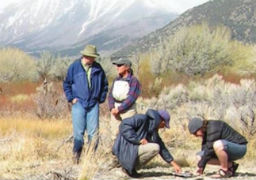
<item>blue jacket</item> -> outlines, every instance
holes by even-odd
[[[161,121],[161,119],[157,111],[150,109],[146,113],[146,115],[140,114],[135,115],[132,117],[123,120],[120,125],[119,129],[119,133],[114,143],[112,151],[114,155],[116,155],[119,161],[123,168],[125,168],[128,172],[132,174],[132,171],[135,167],[136,160],[138,156],[138,148],[141,139],[146,138],[148,142],[157,143],[160,147],[160,151],[159,153],[164,160],[169,163],[174,160],[172,156],[167,149],[164,144],[158,133],[158,127]]]
[[[103,103],[105,100],[107,95],[108,89],[108,82],[104,71],[99,63],[95,62],[93,63],[91,71],[91,88],[89,88],[88,83],[87,75],[81,63],[81,59],[77,59],[72,63],[68,69],[66,78],[65,79],[63,83],[63,88],[68,102],[70,102],[75,98],[77,98],[84,108],[89,108],[93,107],[96,103]]]

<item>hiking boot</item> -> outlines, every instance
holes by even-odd
[[[117,157],[113,157],[110,161],[109,167],[108,168],[110,169],[117,168],[121,167],[121,165],[118,160]]]
[[[73,158],[72,156],[73,164],[79,164],[80,160],[81,153],[73,153]]]
[[[133,168],[132,173],[129,173],[126,169],[122,168],[123,173],[124,172],[129,176],[133,178],[140,178],[141,176],[141,174],[137,173],[138,172],[134,169]]]
[[[141,173],[140,175],[135,169],[132,171],[131,177],[136,178],[140,178],[141,177]]]
[[[104,169],[111,170],[115,168],[120,168],[121,166],[121,165],[118,160],[116,156],[112,156],[109,161],[107,161],[104,165]]]
[[[79,164],[79,159],[75,156],[72,157],[73,164]]]

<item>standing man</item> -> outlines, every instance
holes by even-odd
[[[177,173],[181,173],[181,168],[174,160],[173,156],[169,152],[161,138],[158,133],[158,130],[165,127],[170,128],[169,124],[170,116],[168,112],[164,110],[157,110],[150,109],[144,114],[137,114],[129,118],[124,119],[120,124],[119,133],[115,141],[113,148],[113,154],[117,157],[119,162],[124,170],[129,176],[134,177],[138,177],[139,175],[136,170],[147,163],[154,157],[158,154],[169,164],[172,165]]]
[[[123,119],[130,117],[136,114],[136,101],[141,92],[141,86],[137,78],[133,75],[133,71],[131,67],[132,65],[131,61],[127,58],[126,57],[122,57],[118,59],[119,60],[113,62],[117,69],[118,75],[114,80],[111,88],[109,93],[108,100],[109,107],[111,114],[111,124],[110,122],[112,135],[111,139],[114,140],[116,137],[118,133],[118,129],[120,124]]]
[[[72,120],[73,128],[74,144],[73,149],[74,161],[79,164],[79,161],[84,142],[84,133],[87,129],[88,137],[88,142],[90,143],[95,135],[96,145],[97,146],[98,139],[99,119],[99,104],[105,101],[108,89],[108,82],[105,73],[103,69],[99,63],[95,62],[95,58],[99,56],[97,52],[96,47],[92,45],[87,45],[83,51],[81,51],[82,57],[76,60],[72,63],[68,69],[66,78],[63,83],[63,88],[67,99],[72,105]]]

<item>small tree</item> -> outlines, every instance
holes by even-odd
[[[37,107],[36,114],[39,118],[43,119],[50,118],[61,118],[66,117],[69,112],[68,109],[68,105],[65,96],[63,92],[59,90],[58,84],[50,82],[50,84],[46,80],[42,85],[37,88],[37,93],[33,95],[33,100],[35,103]]]
[[[73,59],[66,57],[57,57],[54,62],[54,64],[49,74],[50,75],[52,79],[60,81],[64,80],[65,76],[66,76],[67,70],[69,66],[73,61]]]
[[[35,64],[34,59],[21,50],[13,48],[2,48],[4,49],[0,49],[0,82],[21,81],[28,80],[32,81],[37,79],[36,72],[36,68]]]
[[[37,66],[37,72],[39,76],[40,79],[42,80],[50,78],[52,73],[53,73],[53,69],[55,65],[55,58],[50,53],[50,52],[45,51],[41,53],[40,58],[41,59],[38,59],[36,64]]]
[[[156,50],[161,57],[157,59],[162,60],[162,72],[170,70],[184,73],[188,75],[195,75],[199,74],[202,75],[208,72],[214,72],[218,71],[218,68],[225,66],[232,65],[233,62],[231,57],[230,48],[230,31],[225,27],[221,27],[211,28],[206,24],[205,24],[188,27],[184,27],[178,31],[161,45],[162,46],[161,51]]]

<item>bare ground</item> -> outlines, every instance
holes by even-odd
[[[77,179],[82,170],[82,164],[75,165],[70,161],[48,161],[46,162],[36,162],[27,166],[20,167],[7,169],[0,175],[0,180],[14,179],[39,180],[73,180]],[[142,176],[138,179],[151,180],[170,180],[174,179],[201,180],[208,180],[217,179],[210,177],[217,172],[218,168],[214,166],[207,166],[204,176],[195,176],[190,178],[178,177],[174,175],[173,168],[166,165],[155,165],[150,167],[145,168],[138,171]],[[104,169],[104,165],[95,175],[91,180],[134,180],[137,178],[131,178],[126,175],[122,172],[120,168],[116,168],[111,170]],[[233,180],[238,180],[242,179],[251,180],[256,180],[256,163],[252,162],[245,164],[241,163],[239,167],[237,171],[237,175],[234,177],[228,179]],[[196,169],[189,167],[184,167],[182,169],[184,173],[186,171],[192,172]]]
[[[175,179],[200,180],[208,180],[217,179],[210,176],[212,176],[219,170],[214,167],[213,167],[208,170],[206,170],[204,175],[200,176],[193,176],[189,178],[175,176],[172,168],[170,167],[155,167],[153,168],[143,169],[138,171],[141,175],[142,176],[138,179],[151,180],[167,180]],[[118,169],[116,169],[104,174],[102,173],[98,173],[94,179],[95,180],[116,180],[125,179],[134,180],[137,178],[131,178],[127,176]],[[237,174],[237,175],[228,179],[232,180],[240,180],[238,179],[255,180],[256,178],[256,170],[255,166],[250,168],[244,168],[238,169]],[[193,169],[189,168],[183,168],[184,173],[186,171],[193,172]]]

